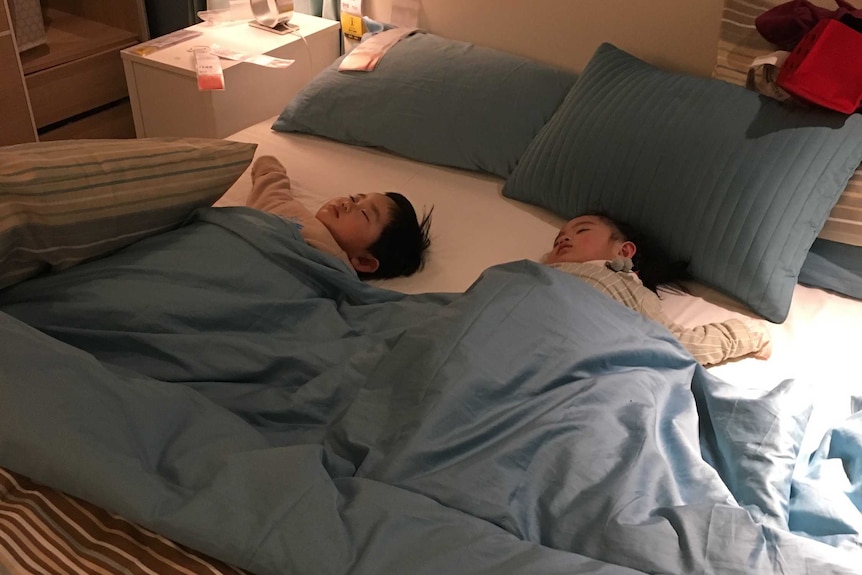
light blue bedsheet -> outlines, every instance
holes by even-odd
[[[246,208],[209,208],[183,228],[142,241],[112,256],[0,292],[0,465],[107,508],[179,542],[256,573],[466,573],[859,573],[862,431],[857,418],[834,429],[806,485],[796,483],[798,497],[819,493],[817,470],[844,468],[848,487],[827,510],[791,497],[791,474],[808,415],[799,386],[788,380],[763,397],[743,397],[701,368],[668,332],[567,275],[526,260],[489,268],[465,294],[404,295],[363,284],[334,261],[305,245],[290,222]]]

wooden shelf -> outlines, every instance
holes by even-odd
[[[134,138],[134,121],[128,97],[121,51],[147,39],[145,0],[40,0],[46,39],[45,43],[20,53],[14,48],[7,3],[0,0],[0,90],[0,145],[30,141],[79,138]]]
[[[45,11],[45,26],[47,43],[21,53],[20,57],[24,74],[26,75],[114,49],[119,50],[138,43],[140,38],[134,33],[50,8]]]

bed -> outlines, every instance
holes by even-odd
[[[344,90],[344,75],[330,69],[280,115],[218,141],[49,144],[41,154],[1,150],[31,176],[23,185],[61,195],[77,207],[97,170],[109,198],[103,210],[71,208],[76,225],[55,226],[57,245],[80,233],[77,249],[57,249],[50,274],[24,256],[0,292],[0,564],[7,572],[180,573],[859,573],[862,557],[862,390],[855,354],[862,304],[852,282],[855,247],[831,284],[808,244],[854,240],[832,206],[853,206],[862,135],[859,120],[775,107],[752,94],[686,74],[699,63],[659,52],[652,38],[627,45],[610,35],[574,55],[569,70],[555,66],[556,50],[541,65],[438,37],[430,26],[396,45],[380,62],[398,78],[421,73],[421,92],[442,110],[447,97],[507,119],[488,123],[481,114],[439,119],[428,102],[418,117],[395,94],[386,101],[402,132],[381,128],[366,75]],[[768,323],[775,346],[769,361],[747,358],[704,369],[667,332],[575,279],[537,263],[567,216],[585,208],[554,188],[569,189],[568,173],[584,174],[578,189],[600,189],[601,208],[633,211],[701,266],[688,294],[663,293],[664,310],[676,321],[690,326],[735,316]],[[298,197],[312,207],[335,195],[397,190],[421,211],[433,209],[431,249],[424,269],[409,278],[362,283],[337,262],[306,246],[293,223],[243,206],[251,184],[248,164],[261,155],[276,155],[286,167]],[[643,139],[680,120],[658,114],[664,97],[678,103],[680,87],[740,116],[752,112],[763,147],[740,148],[733,132],[699,121],[691,132],[668,132],[647,147]],[[716,75],[726,68],[729,27],[745,26],[769,4],[728,2],[704,11],[722,19]],[[687,197],[656,195],[668,179],[715,201],[708,223],[685,211]],[[648,83],[653,102],[606,92],[619,69]],[[724,155],[683,157],[705,132]],[[626,177],[654,195],[631,209],[631,189],[613,180]]]

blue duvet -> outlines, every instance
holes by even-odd
[[[841,422],[815,455],[810,474],[793,479],[796,451],[808,417],[807,391],[788,380],[764,396],[744,397],[703,370],[668,332],[569,276],[527,261],[491,267],[463,294],[404,295],[362,283],[340,263],[306,246],[291,223],[247,208],[209,208],[180,229],[144,240],[112,256],[0,291],[0,465],[111,510],[190,547],[259,574],[746,573],[860,573],[862,431],[858,421]],[[830,508],[823,508],[821,479],[831,460],[845,471],[847,488]]]

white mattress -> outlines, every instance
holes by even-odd
[[[419,163],[372,149],[349,146],[311,136],[275,132],[270,129],[274,118],[238,132],[227,139],[259,143],[257,155],[274,154],[286,167],[298,197],[314,210],[330,197],[360,193],[397,191],[408,197],[419,210],[434,207],[431,231],[432,245],[425,268],[411,277],[374,282],[379,285],[406,293],[464,291],[488,266],[521,259],[539,260],[549,248],[563,219],[542,209],[502,197],[501,178]],[[768,324],[773,336],[773,356],[767,361],[748,358],[713,367],[709,370],[734,386],[768,390],[787,378],[806,381],[817,398],[812,429],[823,429],[852,413],[852,397],[862,400],[862,381],[857,358],[862,321],[862,302],[803,286],[797,286],[788,319],[782,325]],[[682,325],[696,325],[731,317],[754,316],[740,304],[702,285],[693,285],[691,295],[663,295],[665,312]],[[242,205],[251,185],[248,170],[216,205]],[[806,453],[815,448],[821,436],[817,433],[806,436],[801,452]]]

